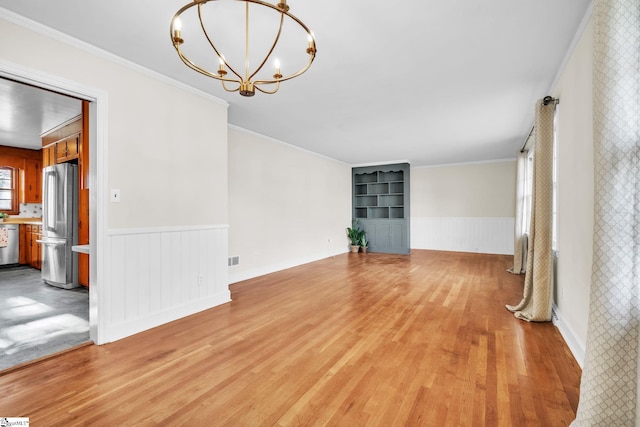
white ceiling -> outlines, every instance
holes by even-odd
[[[229,123],[350,164],[361,164],[406,160],[415,166],[512,158],[524,141],[532,125],[534,101],[547,95],[591,0],[470,0],[385,2],[366,0],[289,0],[290,10],[314,31],[318,50],[315,62],[306,74],[284,84],[276,95],[257,94],[251,98],[225,92],[216,81],[196,73],[182,64],[169,41],[169,21],[186,0],[113,0],[100,2],[83,0],[0,0],[0,6],[230,102]],[[43,110],[33,106],[34,115]]]
[[[24,84],[0,78],[0,145],[37,149],[42,147],[41,134],[81,114],[81,101],[77,99]]]

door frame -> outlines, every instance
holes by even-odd
[[[13,63],[0,59],[0,77],[6,78],[44,89],[75,97],[89,102],[89,160],[90,164],[89,175],[89,208],[90,264],[89,309],[90,339],[97,344],[103,344],[105,340],[106,311],[104,305],[105,301],[106,275],[107,270],[105,252],[107,213],[107,165],[108,140],[107,136],[108,96],[106,91]]]

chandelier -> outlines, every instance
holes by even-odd
[[[299,76],[308,70],[315,58],[316,46],[314,35],[302,21],[290,13],[286,0],[281,0],[275,5],[259,0],[194,0],[178,10],[171,20],[170,34],[173,45],[183,63],[197,72],[220,81],[224,89],[229,92],[239,92],[241,96],[253,97],[256,90],[268,94],[277,93],[281,83]],[[291,56],[297,51],[302,58],[296,57],[289,67],[295,71],[288,74],[281,72],[281,62],[276,56],[276,51],[281,51]],[[202,55],[205,46],[210,47],[215,55],[189,59],[183,50],[187,45],[191,45],[190,55]],[[184,35],[188,28],[183,26],[182,20],[189,17],[195,25],[189,27],[190,35]],[[216,62],[209,65],[209,70],[217,67],[217,71],[210,71],[203,65],[195,64],[198,60]],[[273,58],[273,74],[269,75],[264,67],[269,60]],[[250,25],[250,4],[253,19],[255,14],[261,21],[252,20]],[[244,29],[239,23],[244,15]],[[236,7],[241,3],[245,4],[241,10]],[[209,10],[205,10],[207,5],[211,6]],[[288,37],[281,37],[285,32]],[[196,31],[199,25],[201,32]]]

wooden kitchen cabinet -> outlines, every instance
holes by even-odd
[[[89,232],[90,204],[89,197],[90,193],[89,178],[89,149],[90,149],[88,137],[89,121],[89,103],[83,100],[82,113],[82,130],[79,151],[79,182],[78,223],[78,244],[81,245],[89,244]],[[90,259],[88,254],[78,253],[78,283],[88,288],[90,276]]]
[[[56,163],[63,163],[68,162],[72,160],[78,159],[79,153],[79,149],[81,137],[81,133],[77,133],[66,138],[56,143]]]
[[[43,157],[42,164],[43,162],[43,168],[53,165],[56,163],[56,144],[52,144],[42,149]]]
[[[89,244],[89,189],[81,189],[79,192],[78,215],[78,232],[77,245],[84,245]],[[88,287],[89,285],[89,255],[81,253],[78,253],[78,283],[83,286]]]
[[[41,243],[36,242],[42,239],[42,226],[33,226],[32,231],[32,239],[33,243],[32,248],[32,266],[37,269],[41,269],[42,263],[42,247]]]
[[[41,239],[41,227],[33,225],[32,230],[30,237],[31,243],[31,257],[29,265],[37,269],[41,269],[41,244],[36,241]]]
[[[36,241],[41,240],[42,232],[42,226],[28,224],[20,226],[20,249],[19,260],[20,264],[25,264],[37,269],[41,269],[42,263],[42,245]]]
[[[25,166],[23,182],[23,203],[42,203],[42,164],[40,160],[26,159],[25,162]]]
[[[27,229],[28,225],[21,224],[19,227],[19,264],[24,265],[29,264],[30,254],[30,237],[28,234]]]
[[[43,163],[45,167],[58,163],[62,163],[72,161],[77,161],[81,148],[81,143],[83,131],[83,123],[82,116],[78,116],[70,121],[66,122],[51,130],[42,136],[43,158]]]

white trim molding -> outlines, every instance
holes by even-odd
[[[314,156],[347,165],[348,164],[340,160],[315,152],[309,150],[286,142],[269,136],[264,135],[254,131],[253,131],[236,125],[230,124],[227,125],[228,129],[241,133],[254,137],[264,139],[275,144],[283,145],[291,149],[295,150]]]
[[[583,369],[586,349],[585,343],[581,342],[564,319],[559,309],[554,303],[552,307],[552,322],[558,329],[563,338],[580,367]]]
[[[345,244],[343,250],[333,251],[327,255],[315,256],[307,256],[269,265],[239,271],[233,266],[229,266],[229,283],[231,284],[265,275],[317,261],[349,252]]]

